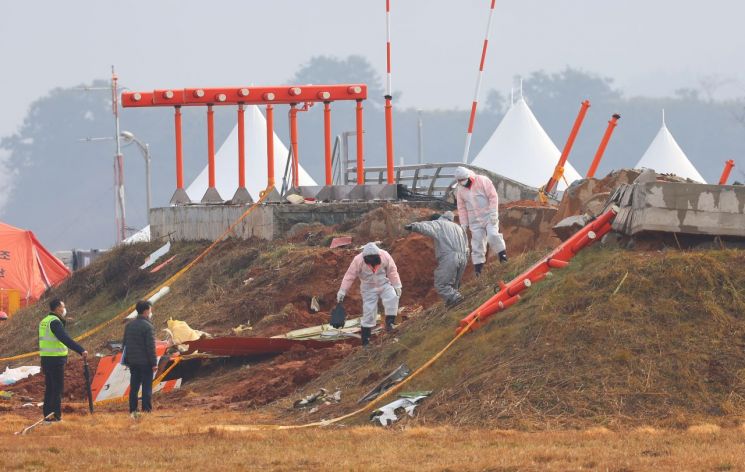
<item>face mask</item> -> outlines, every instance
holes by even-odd
[[[61,314],[61,317],[66,317],[67,313],[67,312],[66,308],[63,308],[63,310]]]
[[[152,310],[148,316],[148,319],[151,320],[153,318],[154,314],[152,312]]]
[[[373,267],[377,266],[381,264],[381,259],[380,255],[367,255],[363,257],[364,262],[369,265]]]

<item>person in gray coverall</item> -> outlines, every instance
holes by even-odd
[[[465,232],[461,226],[453,222],[455,216],[449,211],[432,221],[416,222],[406,225],[405,229],[422,234],[433,239],[435,243],[435,253],[438,263],[434,273],[434,285],[437,292],[445,301],[448,306],[453,306],[461,302],[464,298],[458,290],[467,264],[467,259],[469,250],[467,236]]]

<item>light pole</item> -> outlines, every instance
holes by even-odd
[[[422,110],[417,108],[417,115],[418,121],[417,119],[418,129],[418,163],[423,165],[424,161],[423,136],[423,131]]]
[[[146,179],[146,198],[147,208],[146,217],[149,224],[149,212],[151,208],[151,174],[150,170],[151,162],[151,157],[149,148],[149,144],[141,142],[133,133],[126,131],[121,131],[120,136],[124,140],[125,145],[135,143],[141,152],[145,161]]]

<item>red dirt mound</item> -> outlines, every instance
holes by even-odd
[[[185,385],[184,391],[168,395],[172,398],[179,397],[178,404],[189,406],[205,406],[216,409],[225,408],[228,404],[232,408],[248,408],[261,406],[291,395],[298,389],[328,370],[352,351],[352,345],[340,344],[331,348],[316,350],[306,350],[301,347],[264,362],[239,369],[233,369],[217,377],[211,376],[209,382],[199,381]],[[222,384],[221,388],[214,387]],[[194,389],[190,393],[190,387]]]
[[[83,364],[82,359],[76,355],[70,357],[65,369],[65,383],[64,388],[63,401],[82,401],[86,399],[85,383],[83,373]],[[12,392],[18,396],[28,397],[34,401],[39,402],[43,401],[44,391],[45,387],[44,382],[44,375],[41,373],[23,380],[2,389]],[[93,376],[99,359],[95,357],[90,357],[88,362],[90,367],[91,376]]]

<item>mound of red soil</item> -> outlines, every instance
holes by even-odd
[[[65,370],[65,383],[64,388],[63,401],[82,401],[86,399],[85,382],[83,372],[83,363],[82,358],[74,354],[69,357]],[[4,390],[12,392],[17,396],[27,397],[31,401],[39,402],[43,401],[45,386],[43,373],[24,379],[12,385],[3,388]],[[98,363],[98,358],[91,356],[88,361],[90,369],[91,377],[95,374],[95,370]]]

